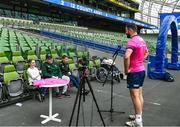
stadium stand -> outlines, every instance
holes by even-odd
[[[26,75],[24,71],[24,67],[28,60],[29,59],[35,59],[37,65],[39,69],[41,69],[41,65],[45,60],[46,53],[51,53],[56,62],[60,62],[60,57],[63,55],[68,55],[70,58],[77,57],[80,59],[84,56],[88,56],[89,53],[87,52],[86,48],[71,45],[67,43],[61,41],[61,42],[53,40],[48,40],[32,34],[14,29],[6,28],[1,28],[0,31],[1,49],[0,56],[1,66],[0,64],[1,70],[1,75],[4,76],[4,85],[8,83],[11,79],[12,80],[18,79],[17,84],[21,84],[20,86],[16,86],[16,88],[19,88],[19,93],[17,89],[13,89],[18,93],[14,94],[12,93],[7,95],[17,96],[15,95],[20,96],[18,95],[22,94],[24,88],[28,88],[25,85],[23,88],[22,83],[27,80]],[[71,64],[70,67],[72,70],[76,67],[75,66],[73,59],[69,59],[68,63]],[[9,91],[11,92],[14,87],[7,85],[4,87],[8,86]],[[15,75],[10,78],[11,74]],[[77,54],[82,53],[82,56]],[[40,51],[39,53],[38,55],[38,51]],[[11,85],[13,84],[15,83],[11,83]]]
[[[87,64],[85,67],[89,69],[88,75],[88,79],[93,81],[93,83],[102,82],[99,77],[108,75],[107,71],[102,66],[102,62],[106,56],[102,58],[98,56],[92,56],[91,53],[100,52],[100,56],[108,54],[107,57],[116,51],[117,46],[122,46],[118,58],[124,54],[126,44],[128,39],[125,33],[125,28],[126,24],[136,24],[138,28],[137,32],[147,43],[150,54],[152,55],[156,54],[157,40],[159,31],[154,33],[153,29],[157,30],[160,25],[158,16],[157,25],[151,22],[157,16],[148,17],[149,13],[155,13],[155,11],[143,9],[144,5],[149,5],[148,9],[155,4],[162,4],[158,13],[162,12],[164,6],[169,6],[170,9],[173,4],[173,12],[180,7],[178,0],[168,3],[172,0],[157,0],[159,1],[151,0],[141,0],[144,2],[138,2],[138,0],[103,0],[105,1],[97,0],[30,0],[26,1],[18,0],[12,0],[6,1],[0,0],[0,82],[2,79],[2,85],[0,84],[0,107],[2,107],[22,101],[35,98],[37,90],[34,86],[32,87],[29,85],[27,73],[28,65],[27,60],[34,59],[39,70],[42,70],[42,65],[46,59],[46,54],[51,54],[55,63],[60,64],[62,63],[62,56],[65,55],[69,57],[68,63],[71,73],[77,76],[80,75],[76,73],[84,66],[79,61],[85,58],[87,59]],[[172,35],[167,35],[166,50],[165,67],[166,69],[172,50]],[[148,105],[159,106],[158,103],[144,102]],[[95,84],[97,95],[101,92],[98,85]],[[154,57],[150,56],[149,60],[154,62]],[[121,93],[116,95],[124,99],[128,97],[120,96]],[[134,17],[141,15],[139,19]],[[164,109],[157,109],[159,112]],[[152,33],[146,32],[152,30]],[[162,87],[160,91],[156,93],[161,93]],[[177,53],[180,54],[180,49]],[[143,13],[144,10],[148,12]],[[165,101],[163,100],[162,106]],[[173,120],[171,121],[175,122],[177,121]],[[149,110],[148,108],[144,110]]]

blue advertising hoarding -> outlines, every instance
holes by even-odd
[[[174,16],[177,18],[178,28],[179,30],[180,28],[180,13],[161,13],[160,16],[160,25],[162,23],[163,19],[167,16],[173,15]]]
[[[156,26],[140,22],[130,19],[122,17],[117,16],[112,14],[101,11],[87,7],[76,4],[62,0],[44,0],[44,1],[59,5],[66,7],[75,9],[89,13],[101,16],[112,19],[127,23],[133,23],[139,26],[140,26],[153,29],[157,28]]]

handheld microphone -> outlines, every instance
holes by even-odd
[[[121,48],[121,46],[119,44],[118,46],[112,57],[113,57],[118,53]]]

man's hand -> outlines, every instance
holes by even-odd
[[[68,75],[71,75],[71,72],[68,72]]]
[[[128,71],[126,69],[124,73],[125,73],[126,76],[128,73]]]
[[[52,78],[57,79],[59,78],[56,76],[52,76]]]

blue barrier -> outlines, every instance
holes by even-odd
[[[147,74],[150,78],[151,75],[151,72],[155,71],[155,70],[156,56],[154,55],[148,55],[148,59],[147,70]],[[167,68],[168,64],[168,58],[165,58],[165,63],[164,68]]]
[[[177,21],[176,17],[172,16],[166,16],[163,21],[160,28],[158,37],[156,47],[156,54],[153,62],[155,63],[154,68],[151,72],[151,69],[148,69],[148,76],[152,79],[164,79],[166,73],[166,69],[180,70],[180,64],[178,62],[178,36]],[[168,31],[171,30],[172,36],[172,41],[171,43],[172,47],[171,58],[171,62],[166,64],[166,46]],[[167,64],[167,68],[166,66]]]
[[[109,46],[101,44],[100,44],[96,42],[88,40],[78,39],[74,37],[71,37],[66,35],[62,35],[58,33],[54,33],[46,31],[41,31],[41,35],[44,36],[49,37],[60,40],[68,41],[72,42],[77,45],[81,45],[85,46],[89,48],[97,49],[103,51],[113,53],[116,51],[117,47],[118,46],[111,45],[113,46]],[[122,55],[125,53],[125,48],[123,47],[122,46],[119,52],[121,56]]]

